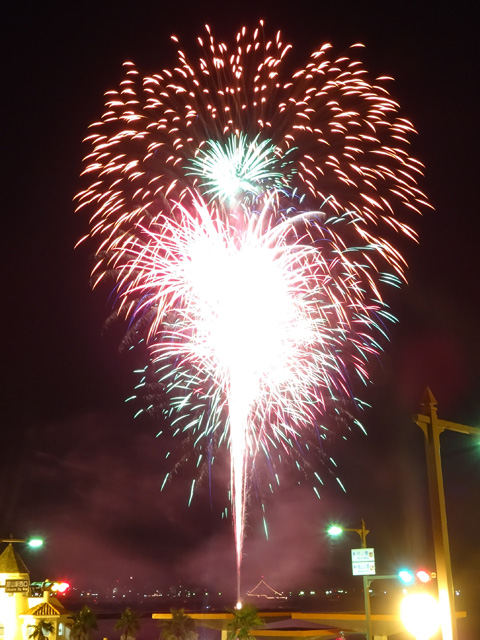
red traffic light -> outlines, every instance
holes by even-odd
[[[418,580],[424,584],[430,582],[435,575],[435,574],[424,569],[421,569],[416,571],[415,575]]]

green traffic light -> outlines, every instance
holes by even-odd
[[[398,572],[398,576],[403,583],[407,585],[413,583],[414,579],[414,575],[412,571],[405,569],[402,570]]]

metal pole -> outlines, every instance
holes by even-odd
[[[370,602],[369,585],[366,574],[363,577],[363,585],[364,595],[365,611],[367,631],[367,640],[371,640],[372,637],[371,632],[371,613]]]
[[[424,432],[425,440],[428,480],[432,521],[438,592],[441,615],[441,627],[443,640],[458,640],[457,632],[454,594],[448,533],[440,449],[440,434],[444,429],[437,417],[437,402],[428,387],[421,404],[428,416],[428,420],[416,421]]]
[[[364,575],[363,578],[364,602],[365,610],[367,633],[367,640],[372,640],[371,621],[371,612],[370,593],[369,589],[370,585],[369,583],[368,576]],[[366,537],[368,532],[365,527],[365,523],[362,518],[362,529],[357,531],[361,538],[362,548],[366,548]]]
[[[367,632],[367,640],[372,640],[371,619],[371,608],[369,588],[370,584],[367,576],[363,576],[363,584],[365,613]],[[369,531],[365,526],[365,522],[362,518],[362,529],[350,528],[341,528],[345,531],[354,532],[360,536],[362,548],[367,548],[366,538]]]

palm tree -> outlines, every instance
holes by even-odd
[[[251,633],[252,629],[258,628],[264,624],[263,620],[258,615],[258,610],[253,606],[245,603],[241,608],[232,610],[229,612],[233,614],[233,619],[228,626],[228,640],[255,640],[255,636]]]
[[[55,631],[55,626],[53,622],[43,619],[39,619],[35,625],[28,625],[32,628],[32,632],[28,635],[29,639],[36,640],[45,640],[47,637],[49,635]]]
[[[86,604],[81,610],[81,611],[73,616],[73,623],[71,631],[71,640],[92,640],[92,633],[94,629],[97,629],[97,621],[96,616]]]
[[[176,609],[172,608],[170,611],[172,616],[170,620],[162,623],[161,640],[197,640],[198,635],[195,631],[195,622],[189,615],[185,614],[184,609]]]
[[[122,640],[135,640],[138,631],[140,626],[139,616],[128,607],[127,607],[119,619],[114,626],[115,630],[119,630],[123,631],[121,636]]]

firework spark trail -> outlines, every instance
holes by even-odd
[[[404,278],[405,261],[391,240],[398,233],[417,239],[407,219],[428,203],[415,182],[423,167],[407,151],[413,126],[398,115],[398,107],[385,88],[386,78],[371,80],[360,62],[345,56],[329,60],[329,44],[314,53],[305,68],[291,75],[286,62],[291,45],[283,43],[280,33],[265,42],[262,22],[252,35],[243,27],[233,47],[215,41],[208,26],[206,39],[198,38],[202,53],[193,64],[180,49],[176,67],[142,79],[132,62],[125,63],[126,75],[118,91],[107,92],[106,112],[87,139],[93,148],[84,160],[88,187],[78,195],[79,207],[92,210],[90,235],[98,241],[93,277],[96,284],[109,274],[115,278],[120,311],[139,326],[147,324],[151,358],[156,363],[175,410],[193,414],[184,428],[195,434],[196,442],[220,429],[230,446],[232,503],[239,579],[245,513],[247,456],[253,461],[259,448],[268,454],[269,442],[287,449],[328,405],[328,397],[352,397],[352,376],[368,380],[367,361],[379,351],[382,317],[388,318],[382,287]]]

